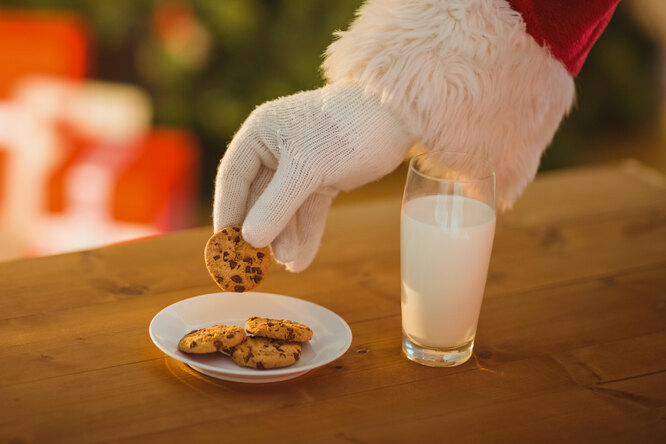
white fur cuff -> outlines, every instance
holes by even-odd
[[[445,149],[468,152],[485,157],[494,164],[497,175],[497,195],[499,208],[510,207],[534,177],[542,154],[574,101],[574,83],[566,68],[527,34],[523,20],[504,0],[367,0],[348,30],[337,33],[338,39],[329,46],[323,66],[324,73],[330,84],[345,80],[358,83],[367,91],[377,95],[429,149]]]

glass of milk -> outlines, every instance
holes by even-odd
[[[455,366],[461,364],[471,358],[479,314],[485,288],[495,229],[496,214],[495,203],[495,175],[492,167],[487,161],[457,152],[438,151],[416,156],[410,160],[401,211],[401,305],[403,340],[402,348],[407,358],[428,366]]]

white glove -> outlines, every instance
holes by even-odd
[[[291,271],[301,271],[311,263],[319,247],[331,201],[340,190],[349,190],[378,179],[395,169],[403,160],[415,139],[387,107],[381,104],[378,98],[367,94],[356,84],[340,82],[265,103],[252,112],[233,139],[218,168],[214,202],[214,227],[216,231],[225,226],[243,224],[242,236],[255,247],[272,246],[274,256]]]

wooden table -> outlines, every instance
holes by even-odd
[[[275,267],[259,290],[296,296],[324,306],[344,317],[354,333],[349,351],[336,361],[293,381],[267,384],[244,384],[219,381],[199,374],[159,351],[149,340],[148,325],[155,313],[178,300],[218,290],[203,268],[202,250],[211,228],[194,229],[155,239],[51,257],[17,260],[0,264],[0,443],[55,442],[363,442],[664,442],[666,435],[666,182],[664,177],[632,161],[542,174],[510,213],[500,216],[473,359],[451,370],[426,367],[410,362],[400,354],[399,195],[360,204],[339,205],[331,211],[321,250],[311,268],[297,275]]]

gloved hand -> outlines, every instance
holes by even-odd
[[[219,165],[216,181],[214,203],[214,227],[216,231],[225,226],[243,224],[242,236],[255,247],[272,246],[274,256],[291,271],[301,271],[311,263],[319,247],[331,201],[340,190],[349,190],[378,179],[395,169],[404,159],[415,138],[378,98],[367,94],[357,84],[340,82],[265,103],[254,110],[235,135]]]

